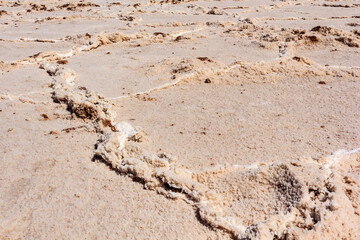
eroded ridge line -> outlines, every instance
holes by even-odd
[[[329,70],[334,69],[345,70],[360,69],[360,67],[354,66],[323,66],[309,59],[301,57],[298,57],[292,54],[293,55],[287,55],[283,57],[279,58],[275,58],[275,60],[270,61],[266,62],[262,61],[258,62],[245,62],[237,61],[228,65],[224,67],[219,67],[214,70],[201,69],[201,68],[193,70],[189,73],[178,76],[176,80],[171,82],[142,91],[137,92],[119,96],[106,98],[108,100],[118,100],[133,97],[149,94],[153,92],[169,88],[177,85],[180,83],[193,78],[199,78],[203,75],[218,75],[230,72],[235,69],[239,68],[248,67],[252,65],[256,66],[267,65],[273,65],[275,66],[281,62],[286,61],[296,61],[301,63],[306,69],[311,70],[311,69],[318,70]],[[348,74],[352,75],[351,73]]]
[[[31,57],[16,61],[5,64],[14,65],[18,65],[16,64],[25,65],[33,64],[37,65],[45,62],[62,60],[76,55],[82,52],[87,52],[98,48],[107,45],[114,44],[120,42],[126,42],[134,39],[138,39],[151,40],[151,39],[156,40],[155,36],[147,34],[130,34],[128,35],[117,32],[113,33],[101,33],[93,36],[91,41],[88,44],[77,46],[72,47],[72,49],[66,51],[54,52],[51,51],[47,52],[41,52]],[[55,39],[33,39],[21,38],[17,40],[9,40],[9,41],[40,42],[45,42],[54,43],[59,41],[63,41],[63,39],[59,40]],[[191,30],[173,33],[168,34],[171,37],[176,37],[195,32],[202,31],[204,28],[199,28],[197,29]]]

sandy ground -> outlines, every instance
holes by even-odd
[[[339,239],[356,240],[360,238],[360,1],[299,0],[295,1],[209,1],[184,0],[94,1],[29,0],[16,1],[0,1],[0,196],[0,239]]]

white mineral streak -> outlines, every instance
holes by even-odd
[[[114,100],[131,97],[146,94],[148,94],[152,92],[170,87],[175,85],[185,80],[194,76],[195,76],[195,73],[190,73],[179,77],[175,81],[158,86],[147,90],[133,93],[128,95],[124,95],[110,98],[106,98],[109,100]]]
[[[7,93],[0,94],[0,99],[2,100],[6,100],[10,101],[19,100],[19,101],[24,103],[39,104],[47,104],[46,102],[42,102],[34,100],[25,96],[37,95],[42,94],[46,94],[52,92],[49,90],[46,90],[42,91],[33,91],[19,94],[15,95],[11,94],[6,92]]]
[[[203,28],[199,28],[197,29],[185,31],[182,31],[175,33],[170,34],[170,36],[175,37],[181,36],[189,33],[198,32],[203,30]]]

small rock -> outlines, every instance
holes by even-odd
[[[60,64],[64,65],[68,63],[68,61],[66,60],[58,60],[57,63]]]
[[[46,114],[41,114],[41,118],[40,121],[45,121],[50,119],[48,115]]]

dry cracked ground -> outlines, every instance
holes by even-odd
[[[356,240],[360,238],[360,1],[312,0],[267,1],[263,0],[173,0],[75,1],[49,0],[0,1],[0,239],[300,239],[331,239]]]

